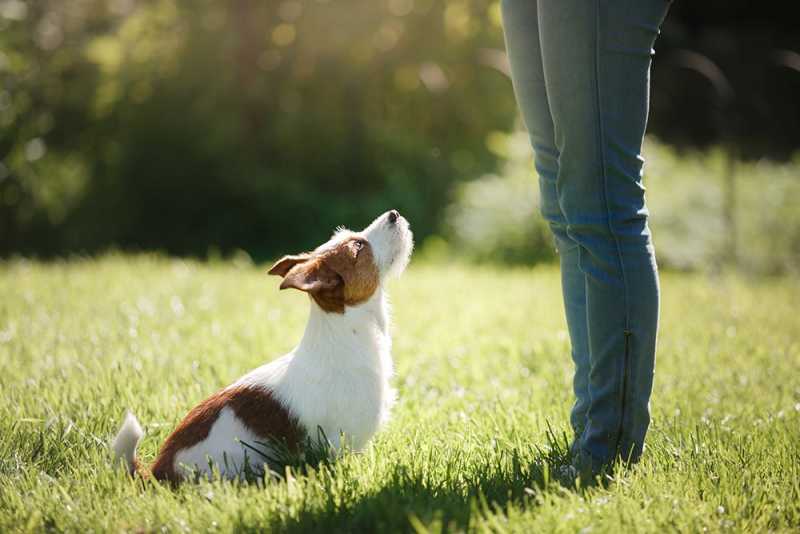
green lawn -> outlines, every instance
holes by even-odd
[[[546,474],[562,455],[571,396],[569,347],[561,308],[558,273],[553,267],[519,270],[417,265],[393,285],[395,379],[400,396],[392,421],[368,450],[289,481],[247,485],[222,482],[187,484],[176,490],[156,485],[143,486],[109,467],[107,445],[126,407],[133,409],[147,429],[140,454],[148,462],[167,433],[192,405],[248,370],[289,350],[301,335],[309,305],[302,293],[277,291],[278,279],[265,275],[265,268],[228,263],[207,265],[147,257],[115,257],[50,264],[17,261],[0,264],[0,531],[366,531],[425,530],[609,532],[682,530],[788,531],[800,528],[800,285],[791,279],[761,280],[666,273],[663,277],[663,317],[653,407],[654,419],[644,460],[605,489],[566,490]]]

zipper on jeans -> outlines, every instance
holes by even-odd
[[[625,341],[622,378],[621,388],[622,388],[620,404],[620,412],[619,423],[617,433],[617,441],[615,449],[618,456],[621,456],[622,435],[625,416],[625,412],[627,401],[627,386],[629,375],[630,339],[633,333],[627,329],[623,332]]]

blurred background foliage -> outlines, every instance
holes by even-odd
[[[735,265],[750,274],[800,274],[800,153],[791,161],[781,163],[767,160],[733,163],[726,150],[679,150],[651,137],[645,144],[647,197],[651,216],[650,222],[660,266],[674,269],[718,272],[728,265]],[[527,133],[519,131],[509,135],[504,142],[509,150],[509,157],[500,174],[491,174],[456,186],[454,201],[445,212],[444,232],[449,238],[428,240],[422,252],[442,260],[459,253],[480,262],[524,263],[556,259],[547,225],[538,214],[538,184],[529,177],[531,164]],[[734,206],[728,206],[731,184],[735,190]]]
[[[554,258],[551,240],[538,214],[535,183],[526,136],[521,132],[504,56],[498,0],[0,0],[0,255],[22,254],[43,257],[120,248],[205,257],[242,250],[259,260],[315,246],[339,223],[357,228],[385,209],[396,208],[408,216],[427,256],[459,255],[481,261],[530,263]],[[786,272],[800,259],[800,219],[796,203],[800,186],[800,159],[794,155],[800,143],[800,41],[797,2],[775,3],[775,9],[754,12],[746,0],[694,2],[677,1],[658,41],[650,130],[662,140],[648,143],[647,183],[655,236],[663,264],[680,268],[716,268],[730,262],[762,272]]]

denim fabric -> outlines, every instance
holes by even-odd
[[[618,459],[636,461],[641,454],[650,419],[649,401],[652,388],[659,307],[659,283],[642,181],[642,143],[648,115],[650,69],[653,46],[669,4],[664,0],[502,0],[502,14],[515,94],[535,152],[535,166],[540,178],[541,210],[553,231],[560,258],[564,301],[575,366],[574,389],[576,400],[571,415],[576,451],[598,466]]]

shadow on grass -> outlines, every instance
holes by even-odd
[[[561,487],[552,475],[567,458],[567,445],[556,441],[551,434],[548,446],[543,449],[535,447],[524,451],[512,448],[499,454],[493,461],[463,469],[459,458],[443,458],[434,477],[426,472],[425,461],[420,461],[420,465],[396,465],[382,488],[376,492],[337,500],[332,496],[325,502],[303,508],[292,517],[278,520],[268,525],[238,525],[237,531],[263,531],[265,526],[270,530],[295,533],[320,532],[380,532],[415,531],[415,525],[432,525],[434,531],[462,531],[468,529],[473,522],[490,510],[501,509],[511,502],[524,506],[535,506],[534,495],[549,488]]]

